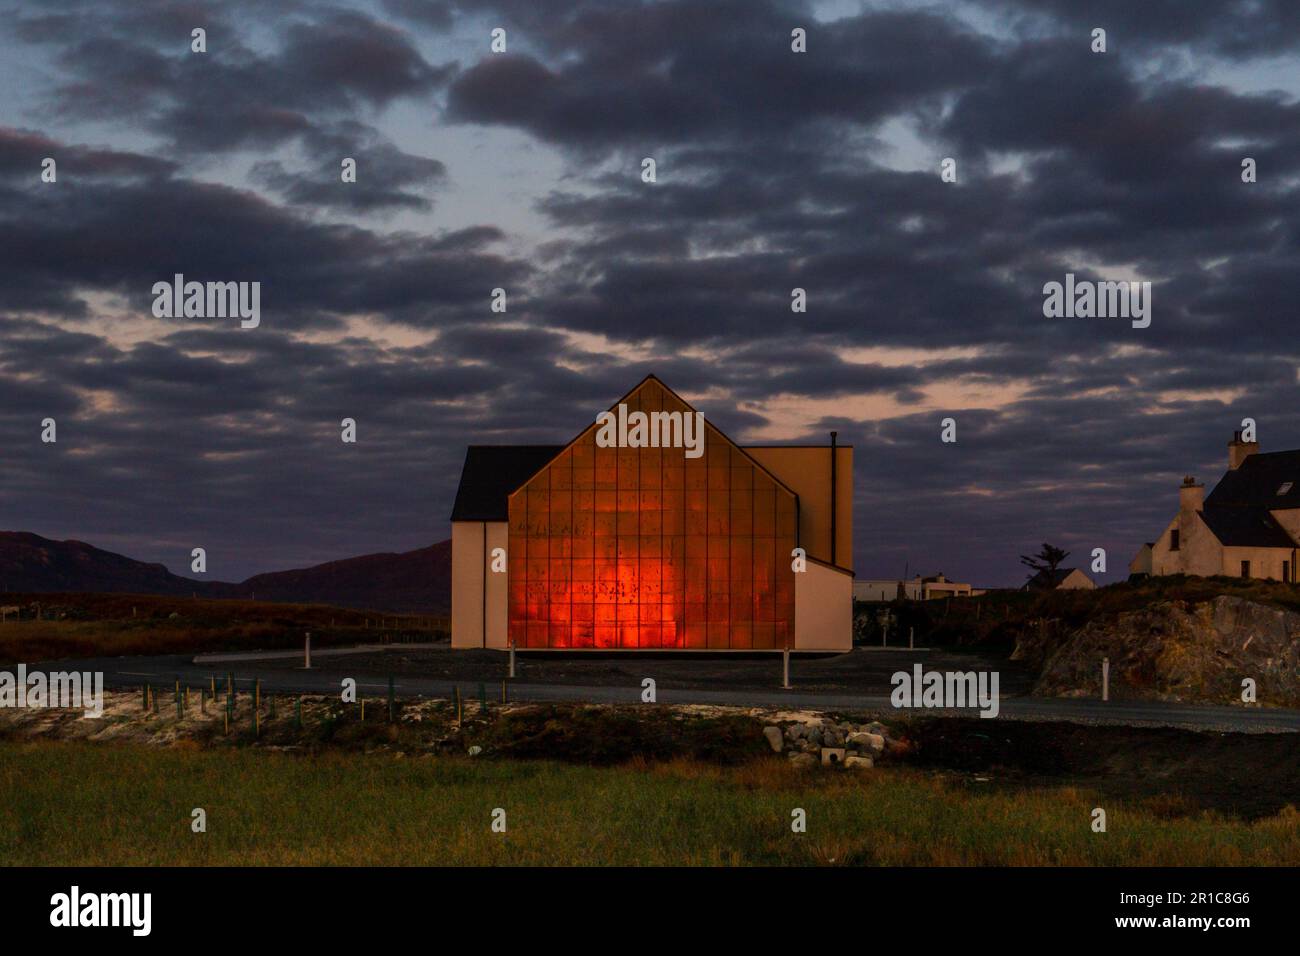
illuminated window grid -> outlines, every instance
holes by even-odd
[[[793,637],[793,577],[788,558],[794,544],[795,498],[708,425],[704,457],[688,460],[681,449],[617,449],[597,447],[591,430],[510,498],[510,634],[517,646],[535,648],[777,648]],[[670,394],[643,389],[628,400],[629,410],[670,410],[677,404]]]

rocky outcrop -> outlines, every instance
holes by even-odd
[[[1041,630],[1021,638],[1012,657],[1036,663],[1041,670],[1033,692],[1038,696],[1101,696],[1102,658],[1109,658],[1111,699],[1153,698],[1175,701],[1242,704],[1243,680],[1253,679],[1259,705],[1300,707],[1300,614],[1231,596],[1222,596],[1203,602],[1166,601],[1086,625],[1060,637]]]
[[[768,726],[763,729],[764,736],[774,752],[781,753],[784,748],[784,740],[782,732],[780,728],[776,726]]]
[[[884,725],[876,721],[864,725],[824,718],[809,717],[786,726],[784,730],[784,745],[792,765],[804,768],[820,765],[826,767],[841,767],[862,770],[872,768],[875,761],[888,751],[902,751],[907,747],[903,741],[890,738]],[[774,730],[780,733],[780,728],[769,726],[764,729],[765,735]],[[779,752],[777,745],[769,735],[769,743]]]

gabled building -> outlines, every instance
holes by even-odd
[[[1203,486],[1188,476],[1179,488],[1179,511],[1156,541],[1143,546],[1129,566],[1131,574],[1184,574],[1206,576],[1223,575],[1297,582],[1297,551],[1300,547],[1300,450],[1260,454],[1258,442],[1244,442],[1237,431],[1229,445],[1228,470],[1207,498]]]
[[[658,650],[849,650],[852,640],[852,448],[835,442],[820,446],[739,446],[705,419],[703,449],[693,458],[680,447],[604,447],[596,420],[565,445],[470,446],[452,513],[452,643],[454,647]],[[689,416],[696,410],[651,375],[609,409],[622,415]],[[798,572],[795,549],[807,557]]]
[[[1077,568],[1058,568],[1052,571],[1041,570],[1029,578],[1021,590],[1062,590],[1095,589],[1097,585],[1086,573]]]

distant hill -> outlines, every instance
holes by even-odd
[[[324,603],[342,607],[364,608],[401,613],[445,613],[450,609],[451,544],[449,540],[425,548],[403,553],[377,553],[330,562],[303,569],[259,574],[238,585],[240,598],[299,603]]]
[[[234,598],[296,603],[320,603],[398,613],[446,614],[450,606],[451,541],[408,552],[364,555],[301,569],[260,574],[239,583],[197,581],[172,574],[161,564],[141,562],[76,540],[56,541],[26,532],[0,532],[0,592],[88,592],[172,595],[197,595],[209,598]]]
[[[206,585],[189,581],[171,573],[161,564],[145,563],[74,540],[56,541],[26,532],[0,532],[0,592],[123,592],[172,595],[188,594],[205,590]]]

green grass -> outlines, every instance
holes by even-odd
[[[1109,833],[1093,834],[1089,824],[1096,797],[1070,789],[1011,791],[973,789],[987,785],[951,785],[903,770],[799,774],[775,757],[725,769],[688,761],[597,768],[540,761],[497,761],[328,753],[310,757],[247,750],[221,751],[43,741],[0,743],[0,865],[253,865],[416,864],[423,865],[758,864],[1263,865],[1300,863],[1300,816],[1293,810],[1249,824],[1212,815],[1178,816],[1162,805],[1108,805]],[[190,832],[191,809],[207,810],[208,833]],[[807,810],[808,833],[791,833],[791,809]],[[507,810],[507,833],[491,832],[491,813],[497,806]]]

